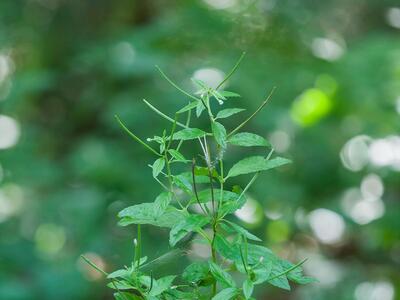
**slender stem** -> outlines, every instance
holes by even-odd
[[[220,168],[220,197],[218,205],[218,211],[217,218],[219,218],[219,211],[222,206],[223,198],[224,180],[224,169],[223,160],[221,159],[219,160]]]
[[[197,189],[195,175],[195,170],[196,162],[194,158],[193,157],[192,164],[192,175],[193,187],[193,191],[194,193],[198,204],[206,216],[208,213],[201,204],[200,200],[199,199]],[[207,210],[209,209],[206,206]]]
[[[202,101],[202,100],[192,95],[181,88],[176,84],[163,72],[159,66],[155,65],[157,66],[155,66],[162,76],[174,87],[179,91],[184,94],[190,98],[195,100],[198,101]]]
[[[88,264],[96,270],[102,274],[107,277],[109,274],[103,270],[90,260],[83,255],[81,255],[81,258]],[[111,280],[111,283],[121,296],[126,300],[128,300],[124,294],[122,294],[120,290],[115,283],[115,281],[113,280]]]
[[[268,278],[268,281],[270,281],[277,278],[282,276],[290,272],[299,267],[307,261],[307,258],[304,259],[297,264],[286,270],[278,274],[273,276],[270,278]]]
[[[272,96],[276,88],[274,86],[270,93],[260,106],[257,109],[257,110],[244,121],[228,134],[227,137],[228,138],[238,131],[239,130],[244,126],[261,111],[268,102]]]
[[[159,115],[169,121],[173,123],[175,122],[174,119],[168,116],[159,110],[151,104],[145,99],[143,99],[143,100],[147,106]],[[177,122],[176,123],[177,125],[184,128],[188,128],[189,127],[181,123]]]
[[[216,89],[217,90],[232,76],[239,66],[246,53],[247,52],[242,52],[241,56],[240,57],[232,69],[228,74],[218,85]]]
[[[188,114],[185,126],[187,127],[185,128],[188,128],[190,124],[191,118],[191,109],[190,111],[189,109]],[[178,152],[181,147],[184,141],[185,140],[181,140],[180,142],[179,140],[179,143],[176,149]]]
[[[135,258],[137,262],[137,268],[138,270],[140,266],[141,250],[141,224],[138,224],[137,227],[137,245],[135,245]]]
[[[142,140],[133,133],[125,126],[117,115],[115,115],[115,117],[122,128],[135,140],[141,144],[146,148],[153,153],[158,156],[162,156],[158,152],[148,145]]]

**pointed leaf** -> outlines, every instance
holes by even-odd
[[[227,98],[234,97],[242,97],[238,94],[233,92],[227,91],[219,91],[219,93],[223,96]]]
[[[197,283],[201,281],[206,279],[209,275],[209,267],[208,263],[204,262],[195,262],[188,266],[184,271],[182,275],[183,279],[190,283]]]
[[[200,117],[201,114],[205,109],[204,105],[200,100],[196,108],[196,116],[199,117]]]
[[[238,293],[238,289],[234,288],[227,288],[221,291],[212,298],[212,300],[229,300],[235,297]]]
[[[192,102],[187,105],[178,111],[176,112],[179,114],[190,110],[197,107],[197,106],[199,102],[200,101],[195,101],[193,102]]]
[[[236,285],[233,279],[229,273],[225,271],[219,266],[213,262],[209,262],[210,268],[210,270],[212,274],[215,279],[223,284],[228,287],[235,287]]]
[[[155,178],[160,174],[163,169],[165,165],[165,161],[163,157],[158,159],[153,163],[152,168],[152,173],[154,178]]]
[[[261,156],[253,156],[244,159],[235,164],[229,171],[228,176],[225,178],[233,177],[245,174],[254,173],[254,172],[263,171],[271,169],[290,163],[291,161],[287,159],[281,157],[277,157],[273,159],[268,160]]]
[[[185,218],[185,214],[182,212],[171,206],[167,207],[163,214],[159,215],[159,206],[155,203],[144,203],[128,207],[121,211],[118,215],[121,219],[118,223],[122,226],[126,226],[132,224],[150,224],[155,226],[166,227],[172,227],[178,222]]]
[[[228,118],[229,117],[233,115],[241,112],[245,110],[246,109],[236,108],[231,108],[229,109],[224,109],[218,112],[216,119]]]
[[[178,151],[173,149],[169,149],[168,151],[173,158],[177,161],[182,162],[187,162],[187,161],[183,155]]]
[[[157,280],[153,280],[153,284],[152,288],[149,293],[149,295],[154,297],[159,295],[170,288],[173,281],[176,277],[177,276],[166,276]]]
[[[226,146],[226,139],[227,133],[226,135],[226,130],[223,125],[217,122],[213,122],[212,125],[212,131],[217,142],[222,148],[225,148]]]
[[[230,227],[236,232],[244,236],[250,240],[258,241],[262,241],[258,237],[252,234],[244,228],[234,223],[227,221]],[[223,224],[221,225],[225,226],[227,225]]]
[[[254,289],[254,285],[252,281],[249,278],[245,280],[243,284],[243,293],[246,299],[250,299],[250,298],[252,294]]]
[[[165,211],[169,205],[169,204],[171,201],[171,193],[167,192],[163,192],[157,197],[154,203],[155,212],[155,216],[161,216]]]
[[[179,131],[174,134],[173,137],[174,140],[190,140],[198,138],[204,136],[206,133],[203,131],[199,129],[195,128],[186,128],[184,129]]]
[[[190,215],[183,220],[175,224],[172,228],[170,232],[170,236],[169,241],[171,246],[175,246],[177,242],[178,242],[183,238],[190,232],[195,231],[200,228],[207,224],[209,222],[209,218],[205,216],[201,215]]]
[[[248,147],[257,146],[270,146],[269,142],[264,138],[256,134],[244,132],[242,133],[238,133],[229,138],[228,142],[233,145]]]

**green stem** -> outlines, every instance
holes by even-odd
[[[206,209],[205,210],[201,203],[198,196],[197,187],[195,177],[195,170],[196,162],[194,158],[193,157],[192,164],[192,175],[193,187],[193,191],[194,193],[198,204],[206,216],[207,215],[209,214],[207,206],[205,204]]]
[[[202,101],[202,100],[190,94],[181,88],[176,84],[163,72],[159,66],[155,65],[157,66],[155,66],[162,76],[174,87],[179,91],[184,94],[190,98],[195,100],[198,101]]]
[[[288,273],[299,267],[307,261],[307,258],[303,259],[302,261],[288,269],[270,278],[268,278],[268,281],[270,281],[277,278],[287,274]]]
[[[246,53],[247,52],[242,52],[241,56],[240,57],[232,69],[228,74],[218,85],[215,90],[217,90],[232,76],[239,66]]]
[[[175,122],[174,119],[168,116],[159,110],[151,104],[145,99],[143,99],[143,100],[147,106],[159,115],[169,121],[173,123]],[[177,125],[183,128],[188,128],[188,126],[178,122],[176,122]]]
[[[272,96],[276,88],[274,86],[270,93],[260,106],[257,109],[257,110],[244,121],[227,135],[227,139],[239,130],[244,126],[261,111],[265,106],[268,102]]]
[[[141,144],[147,149],[153,153],[158,156],[162,156],[158,152],[148,145],[142,140],[133,133],[125,126],[117,115],[115,115],[115,117],[122,128],[135,140]]]

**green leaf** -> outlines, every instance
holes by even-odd
[[[205,110],[205,106],[204,105],[200,100],[196,108],[196,116],[199,117],[200,117],[201,113]]]
[[[223,96],[227,98],[234,97],[242,97],[238,94],[233,92],[227,91],[219,91],[219,93]]]
[[[277,157],[273,159],[268,160],[261,156],[253,156],[244,159],[235,164],[230,170],[226,178],[233,177],[245,174],[268,170],[290,163],[291,161],[287,159],[281,157]]]
[[[161,227],[171,227],[185,218],[185,214],[181,211],[175,208],[170,206],[166,208],[164,212],[160,216],[160,209],[158,204],[154,203],[144,203],[128,207],[121,211],[118,215],[121,219],[118,223],[122,226],[126,226],[132,224],[148,224]]]
[[[142,298],[136,295],[130,293],[124,292],[117,292],[119,293],[114,293],[114,296],[116,300],[141,300]]]
[[[219,234],[217,234],[214,241],[215,248],[220,255],[225,258],[233,261],[237,261],[241,262],[240,250],[238,244],[229,242],[228,240]]]
[[[167,192],[163,192],[157,197],[154,203],[155,212],[155,216],[161,216],[165,211],[169,205],[171,201],[171,193]]]
[[[272,261],[268,261],[264,262],[258,267],[254,269],[253,270],[255,277],[254,284],[260,284],[266,282],[270,277],[272,270],[272,265],[273,265]]]
[[[235,287],[236,285],[233,279],[229,273],[225,271],[219,266],[213,262],[210,261],[209,264],[211,273],[215,279],[223,284],[228,287]]]
[[[209,222],[209,218],[205,216],[201,215],[189,215],[184,219],[179,222],[176,223],[172,228],[170,232],[170,236],[169,241],[171,246],[175,246],[177,242],[178,242],[188,234],[189,232],[196,231],[200,228],[207,224]]]
[[[109,279],[120,278],[129,278],[131,276],[132,270],[130,269],[122,269],[115,271],[107,275],[108,280]]]
[[[183,155],[178,151],[173,149],[169,149],[168,151],[173,158],[177,161],[182,162],[187,162],[187,161]]]
[[[231,108],[229,109],[224,109],[218,112],[216,119],[228,118],[229,117],[233,115],[241,112],[245,110],[246,109],[236,108]]]
[[[185,192],[190,195],[192,195],[192,180],[189,178],[181,174],[179,175],[173,176],[173,183]]]
[[[152,168],[152,173],[154,178],[155,178],[160,174],[163,169],[165,165],[165,161],[163,157],[158,159],[153,163]]]
[[[221,291],[212,298],[212,300],[229,300],[235,297],[238,293],[238,289],[234,288],[227,288]]]
[[[212,125],[212,131],[215,138],[217,142],[222,148],[226,148],[226,137],[227,135],[226,130],[223,125],[217,122],[213,122]]]
[[[248,278],[248,279],[244,281],[243,286],[243,293],[246,299],[248,299],[250,298],[252,294],[254,289],[254,285],[252,281]]]
[[[208,263],[204,262],[197,262],[190,264],[184,271],[182,275],[183,279],[190,283],[195,283],[197,284],[202,281],[208,278],[209,276],[209,267]]]
[[[244,236],[250,240],[258,241],[262,241],[258,237],[252,234],[244,228],[234,223],[230,222],[226,220],[225,220],[234,231]],[[221,225],[223,226],[227,226],[226,225],[222,223]]]
[[[233,192],[223,190],[222,195],[222,201],[225,202],[236,202],[239,197],[239,195]],[[212,195],[210,189],[206,189],[199,192],[198,193],[199,201],[202,203],[206,203],[212,201]],[[216,198],[219,202],[221,190],[215,190],[214,192],[215,200]],[[190,203],[197,203],[197,199],[193,196],[190,201]]]
[[[176,277],[171,275],[170,276],[166,276],[156,280],[153,279],[153,284],[152,288],[149,293],[150,296],[157,296],[161,294],[170,288],[172,283]]]
[[[196,78],[191,78],[191,81],[195,84],[202,89],[207,90],[209,88],[204,81],[200,80]]]
[[[198,138],[204,136],[206,133],[203,131],[199,129],[195,128],[186,128],[177,132],[173,135],[173,140],[190,140]]]
[[[264,138],[256,134],[244,132],[242,133],[238,133],[234,135],[228,139],[228,142],[233,145],[248,147],[257,146],[265,146],[269,147],[270,143]]]
[[[176,112],[179,114],[190,110],[197,107],[197,106],[199,102],[202,103],[199,101],[196,101],[192,102],[187,105],[178,111]]]

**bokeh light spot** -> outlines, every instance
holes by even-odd
[[[66,241],[66,234],[64,228],[55,224],[47,223],[49,224],[42,224],[36,229],[35,236],[36,248],[40,255],[44,257],[52,256],[56,254],[63,248]]]
[[[220,82],[224,79],[225,74],[221,70],[214,68],[201,68],[203,69],[196,70],[193,75],[193,78],[203,81],[206,85],[212,88],[216,88]],[[197,85],[196,88],[198,88]]]
[[[394,300],[394,289],[393,284],[387,281],[380,281],[378,282],[364,282],[359,284],[356,288],[354,294],[356,300]]]
[[[5,149],[9,148],[13,146],[17,143],[20,136],[20,128],[17,122],[12,118],[4,115],[0,115],[0,149]]]
[[[329,113],[332,107],[332,100],[322,91],[319,89],[313,88],[305,91],[293,102],[291,109],[291,115],[294,121],[303,126],[309,126],[314,124]]]
[[[290,229],[289,225],[286,221],[282,220],[278,220],[276,221],[270,221],[268,225],[266,231],[268,239],[273,243],[279,243],[288,240],[290,233]]]
[[[320,208],[311,212],[308,217],[311,228],[314,234],[322,243],[329,244],[333,244],[338,242],[342,239],[345,229],[345,224],[342,216],[330,210],[322,208]]]

